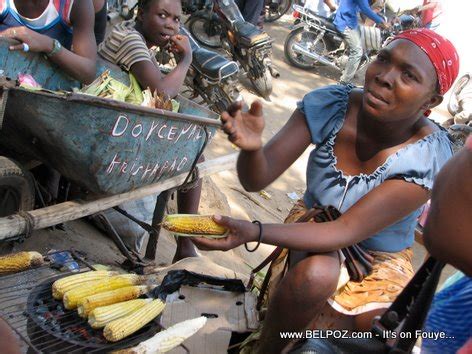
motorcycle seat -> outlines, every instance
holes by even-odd
[[[193,51],[193,59],[192,63],[196,70],[209,77],[213,80],[220,80],[235,74],[239,71],[238,65],[234,62],[229,60],[223,56],[219,54],[201,47],[199,47]]]
[[[251,46],[262,41],[269,39],[269,35],[254,25],[248,22],[244,21],[236,21],[233,25],[237,36],[241,39],[241,43],[247,46]]]
[[[329,30],[334,32],[340,35],[342,35],[342,33],[338,31],[338,30],[334,24],[333,22],[334,18],[331,17],[329,18],[322,16],[319,15],[311,11],[310,11],[314,18],[315,16],[317,20]]]

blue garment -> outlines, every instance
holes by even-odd
[[[462,347],[472,335],[472,278],[465,276],[436,294],[433,300],[423,331],[427,333],[439,333],[444,332],[446,337],[454,337],[440,339],[424,338],[422,341],[421,353],[428,354],[445,354],[454,353]]]
[[[337,208],[343,213],[356,203],[362,197],[388,179],[402,179],[419,185],[431,191],[434,178],[440,169],[452,155],[452,147],[446,131],[442,130],[437,131],[401,149],[387,158],[383,165],[379,166],[373,173],[368,175],[364,174],[349,176],[344,174],[336,168],[336,158],[334,154],[334,145],[337,133],[343,127],[349,96],[352,86],[334,85],[315,90],[307,94],[297,106],[305,115],[315,149],[310,154],[307,169],[307,189],[304,196],[304,201],[307,207],[311,207],[315,204],[326,206],[332,205]],[[412,245],[414,241],[414,232],[418,216],[420,216],[421,208],[362,242],[361,245],[367,249],[388,252],[398,252]]]
[[[339,7],[337,10],[335,19],[334,24],[338,30],[342,33],[345,29],[347,27],[355,30],[358,26],[358,13],[361,12],[371,19],[377,23],[381,23],[384,22],[383,18],[378,15],[370,8],[368,0],[341,0]]]
[[[65,0],[58,0],[54,1],[54,5],[57,11],[57,17],[45,26],[40,27],[36,27],[29,24],[22,19],[12,6],[12,0],[4,0],[0,2],[1,6],[0,15],[0,32],[11,27],[25,26],[34,31],[58,40],[62,46],[70,50],[72,43],[72,27],[70,23],[68,23],[68,18],[73,1]]]

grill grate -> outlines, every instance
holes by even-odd
[[[34,351],[45,353],[102,353],[132,346],[154,335],[160,328],[157,319],[132,336],[117,343],[108,343],[102,335],[102,330],[95,330],[90,327],[85,320],[78,316],[76,311],[65,310],[61,301],[56,300],[52,297],[51,286],[56,279],[77,273],[65,273],[56,271],[46,266],[37,268],[18,273],[0,277],[0,315],[7,323],[21,338],[23,352],[28,348]],[[83,268],[84,272],[91,269]]]

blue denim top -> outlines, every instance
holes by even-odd
[[[434,132],[412,144],[407,145],[388,157],[385,162],[369,175],[363,174],[350,176],[337,169],[334,151],[335,139],[344,122],[352,86],[335,85],[317,89],[305,95],[302,101],[298,103],[298,109],[304,113],[315,149],[310,154],[306,173],[307,189],[304,195],[304,201],[308,208],[315,204],[326,206],[332,205],[344,213],[362,197],[388,179],[403,179],[408,182],[417,184],[427,189],[432,189],[434,179],[439,170],[453,154],[451,144],[447,132],[442,129]],[[414,232],[417,219],[423,208],[420,208],[407,216],[360,243],[366,249],[389,252],[397,252],[411,246],[414,241]]]
[[[383,18],[381,17],[371,9],[368,0],[341,0],[335,17],[334,24],[338,30],[338,31],[343,32],[347,27],[351,29],[356,29],[358,26],[358,13],[361,12],[377,23],[381,23],[384,22]]]

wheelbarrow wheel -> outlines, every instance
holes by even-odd
[[[28,172],[23,170],[17,163],[5,157],[0,156],[0,217],[11,215],[21,210],[31,210],[34,206],[34,188],[32,182],[32,178]]]

